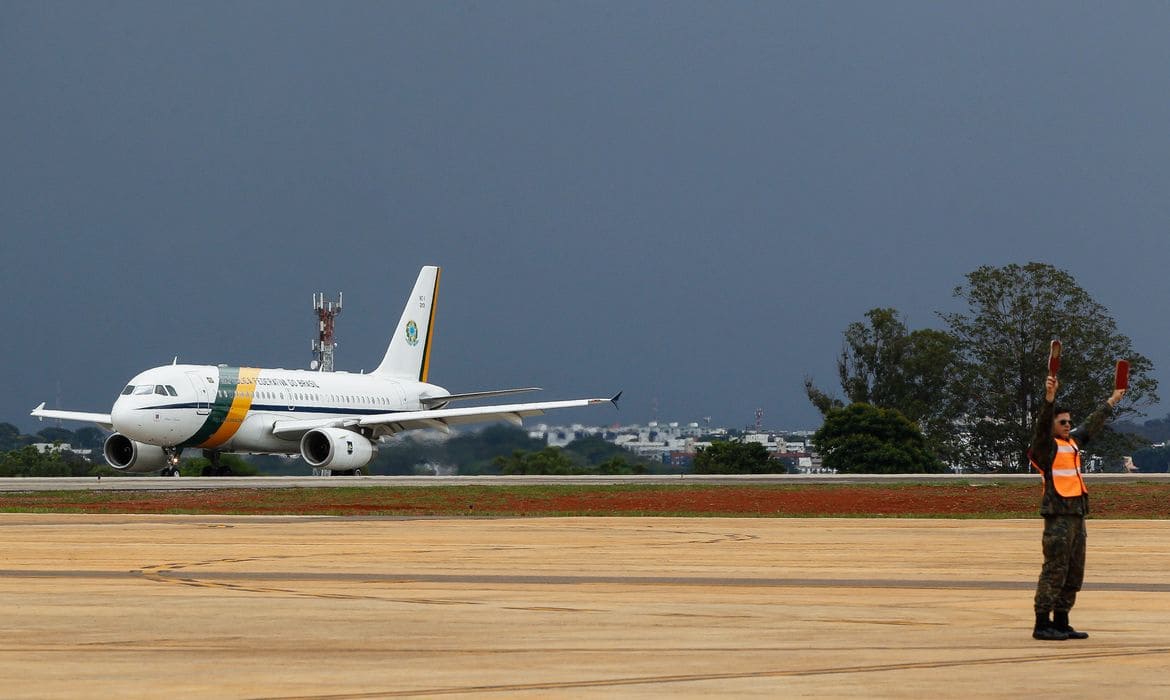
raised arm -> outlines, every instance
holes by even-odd
[[[1079,426],[1072,433],[1081,447],[1085,446],[1102,430],[1106,422],[1112,415],[1113,410],[1127,391],[1123,389],[1115,389],[1110,396],[1100,408],[1093,413]]]
[[[1030,451],[1032,455],[1038,455],[1042,452],[1051,448],[1053,419],[1054,420],[1055,398],[1059,383],[1055,376],[1050,375],[1046,378],[1045,393],[1045,400],[1037,416]]]

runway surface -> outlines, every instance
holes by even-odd
[[[83,697],[156,698],[162,696],[231,698],[536,697],[1018,697],[1033,696],[1159,698],[1170,696],[1169,521],[1090,521],[1088,580],[1072,621],[1093,636],[1082,642],[1042,643],[1030,639],[1032,587],[1041,562],[1039,521],[611,518],[515,519],[352,519],[304,517],[113,516],[0,514],[0,626],[0,670],[6,698]]]
[[[654,485],[671,484],[709,484],[716,485],[899,483],[933,484],[1017,482],[1040,483],[1036,474],[842,475],[798,475],[776,474],[752,475],[685,475],[552,476],[548,475],[504,476],[344,476],[330,477],[308,476],[232,477],[162,477],[158,476],[45,478],[0,478],[0,492],[75,490],[110,491],[151,491],[206,490],[233,488],[305,488],[388,487],[466,485],[577,485],[634,484]],[[1170,474],[1093,473],[1087,477],[1093,483],[1170,482]]]

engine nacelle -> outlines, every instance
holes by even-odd
[[[103,447],[103,454],[108,464],[115,469],[136,473],[145,473],[158,471],[168,465],[167,456],[161,447],[135,441],[119,433],[114,433],[105,440]]]
[[[300,449],[302,457],[312,467],[343,471],[361,468],[370,462],[377,453],[376,447],[370,440],[356,432],[338,428],[318,428],[305,433],[301,440]]]

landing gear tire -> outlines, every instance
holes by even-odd
[[[359,468],[353,470],[352,474],[354,475],[352,476],[362,476],[362,470]]]

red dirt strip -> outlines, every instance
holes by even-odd
[[[711,485],[628,486],[453,486],[385,488],[273,489],[238,489],[149,492],[45,492],[0,494],[0,511],[19,512],[249,514],[288,515],[395,516],[681,515],[769,517],[865,516],[888,517],[1034,517],[1039,511],[1039,484],[998,484],[984,485],[813,485],[745,486]],[[1136,483],[1132,484],[1101,484],[1092,489],[1091,500],[1093,517],[1157,519],[1170,517],[1170,484]]]

